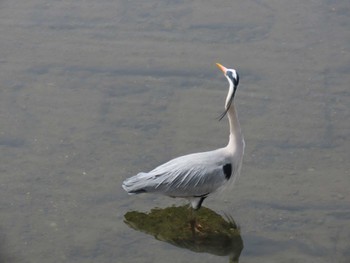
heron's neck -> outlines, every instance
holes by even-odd
[[[232,104],[228,111],[228,117],[229,121],[230,133],[228,147],[232,148],[236,148],[243,140],[243,137],[241,131],[240,125],[234,103],[233,101]]]

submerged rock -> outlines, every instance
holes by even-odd
[[[194,213],[198,229],[194,232],[190,225],[191,211],[187,205],[179,207],[157,208],[152,209],[149,213],[135,211],[129,212],[124,215],[126,224],[136,230],[152,235],[157,239],[174,245],[178,247],[185,248],[197,252],[205,252],[221,256],[230,255],[230,262],[237,262],[240,254],[243,248],[243,241],[240,235],[240,230],[232,218],[227,215],[225,220],[222,216],[207,208],[203,207]]]

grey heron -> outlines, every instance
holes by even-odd
[[[162,194],[171,197],[185,198],[189,200],[193,209],[196,210],[200,208],[205,198],[210,194],[221,188],[230,181],[234,181],[240,173],[245,144],[234,103],[234,99],[237,87],[239,83],[239,75],[235,69],[229,69],[218,63],[216,64],[223,72],[229,83],[229,88],[225,103],[225,110],[220,117],[220,121],[226,115],[228,116],[230,132],[229,137],[229,141],[226,147],[221,148],[211,151],[190,154],[175,158],[157,167],[149,172],[141,172],[125,180],[122,185],[125,191],[129,194],[151,193]]]

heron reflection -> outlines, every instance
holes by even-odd
[[[125,223],[130,227],[136,230],[152,235],[158,240],[169,243],[181,248],[185,248],[198,253],[208,253],[219,256],[229,256],[229,262],[238,262],[243,246],[243,241],[240,234],[240,230],[231,216],[226,215],[225,218],[211,210],[205,207],[201,207],[196,216],[201,228],[194,232],[191,228],[188,219],[188,211],[189,207],[186,204],[185,206],[161,208],[154,208],[148,213],[133,211],[129,212],[124,215]]]

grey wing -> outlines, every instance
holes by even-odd
[[[156,192],[176,197],[190,197],[195,196],[197,197],[204,196],[214,191],[226,183],[232,174],[232,166],[226,159],[228,158],[210,158],[210,156],[201,155],[197,156],[190,156],[192,155],[181,158],[175,159],[165,164],[158,167],[147,174],[147,182],[144,188],[145,192]]]
[[[156,187],[157,191],[159,191],[170,196],[181,197],[191,197],[189,196],[200,197],[205,196],[212,192],[213,192],[221,186],[226,182],[225,176],[223,174],[221,167],[216,167],[215,169],[209,170],[204,167],[197,167],[184,171],[178,171],[172,174],[164,174],[160,176],[161,180]]]

